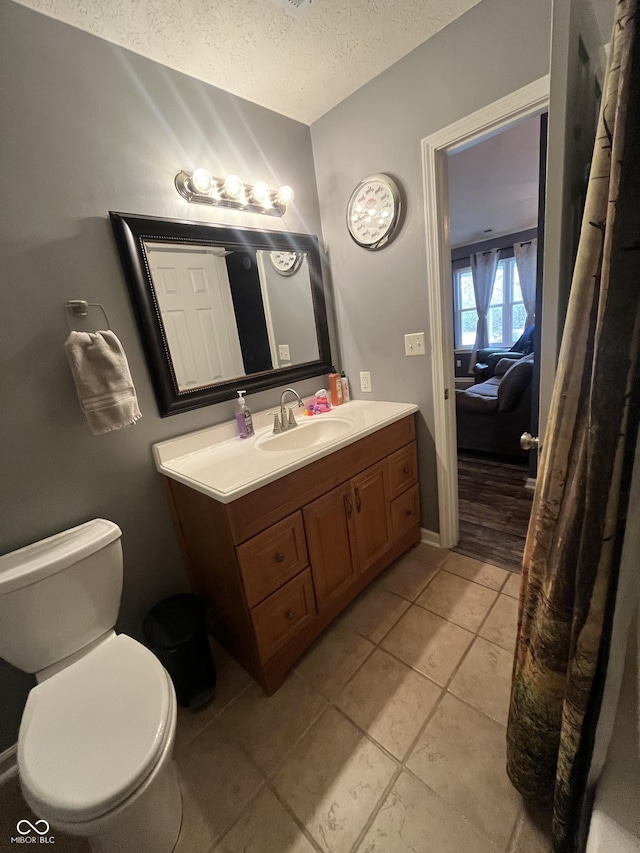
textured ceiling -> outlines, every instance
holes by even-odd
[[[76,0],[18,0],[26,6],[292,118],[309,124],[476,4],[480,0],[315,0],[298,11],[285,0]]]

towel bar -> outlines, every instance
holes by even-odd
[[[75,316],[80,316],[84,317],[88,315],[88,307],[96,307],[103,311],[106,322],[106,328],[110,329],[109,319],[106,311],[103,305],[99,303],[93,303],[82,300],[68,300],[65,306],[68,312]],[[71,331],[73,331],[69,322],[69,318],[67,315],[67,323]]]

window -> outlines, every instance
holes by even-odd
[[[492,296],[487,318],[489,346],[510,348],[523,333],[526,316],[526,312],[523,304],[516,262],[513,256],[499,261],[494,282]],[[465,266],[454,270],[455,345],[457,349],[472,349],[475,339],[478,316],[476,311],[471,266]]]

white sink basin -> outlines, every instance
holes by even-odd
[[[345,418],[335,418],[323,420],[321,415],[316,415],[288,431],[276,434],[267,434],[258,438],[255,443],[255,447],[261,451],[277,452],[306,449],[320,446],[338,439],[353,429],[353,422]]]

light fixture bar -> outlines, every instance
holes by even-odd
[[[245,210],[251,212],[281,217],[286,212],[287,203],[293,202],[293,190],[286,186],[272,191],[264,182],[258,181],[253,185],[245,184],[236,176],[231,175],[224,179],[210,176],[210,182],[206,180],[207,171],[199,169],[192,173],[182,170],[175,176],[175,186],[179,194],[189,202],[214,206]]]

